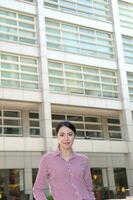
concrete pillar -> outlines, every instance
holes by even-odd
[[[46,51],[47,49],[46,44],[46,40],[45,35],[46,37],[45,30],[45,20],[44,15],[43,0],[38,0],[37,9],[38,14],[39,32],[38,30],[39,38],[39,44],[40,50],[39,48],[40,60],[40,70],[42,86],[42,103],[40,106],[40,115],[41,131],[45,141],[45,147],[46,151],[50,151],[52,148],[52,134],[51,115],[51,107],[49,93],[49,89],[48,70],[48,63]]]
[[[107,168],[109,181],[109,185],[110,191],[111,189],[114,193],[115,191],[115,182],[114,177],[113,168],[111,167],[109,167]]]
[[[118,70],[119,80],[121,84],[120,92],[121,92],[120,98],[122,99],[123,108],[121,112],[121,122],[123,135],[123,139],[126,141],[127,141],[129,148],[129,154],[127,155],[127,159],[128,163],[126,168],[127,172],[128,179],[128,183],[130,190],[130,195],[133,195],[133,180],[132,176],[133,172],[133,147],[132,149],[133,141],[133,124],[132,119],[131,106],[129,96],[128,86],[127,77],[127,73],[125,65],[126,65],[124,58],[123,44],[122,39],[122,28],[120,24],[119,14],[118,1],[119,0],[113,0],[111,1],[112,9],[112,13],[115,20],[114,19],[115,38],[117,49],[118,65]]]
[[[30,200],[32,200],[32,169],[30,168],[25,168],[24,173],[25,187],[25,194],[29,194],[30,196]]]

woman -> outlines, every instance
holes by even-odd
[[[58,139],[58,149],[54,152],[46,153],[41,159],[37,176],[33,189],[33,193],[36,200],[46,200],[46,197],[44,193],[44,187],[46,183],[47,179],[48,180],[51,188],[52,195],[54,199],[55,200],[95,200],[94,193],[93,195],[92,188],[92,182],[89,164],[88,163],[88,159],[86,156],[73,152],[72,147],[74,141],[76,130],[75,126],[70,122],[68,121],[62,121],[57,125],[56,130],[57,135]]]

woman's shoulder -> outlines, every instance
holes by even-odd
[[[44,153],[41,159],[43,160],[47,160],[53,157],[54,157],[55,152],[48,152]]]
[[[84,154],[78,153],[76,153],[76,157],[86,162],[90,161],[89,160],[88,156]]]

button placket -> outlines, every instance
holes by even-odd
[[[66,161],[67,163],[68,170],[71,181],[71,184],[73,188],[76,198],[78,200],[79,195],[78,194],[77,188],[75,186],[73,179],[72,167],[71,166],[70,161]]]

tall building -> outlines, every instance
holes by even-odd
[[[76,125],[77,131],[74,146],[75,151],[85,154],[89,157],[91,164],[91,170],[95,194],[97,199],[101,200],[109,198],[121,198],[127,195],[133,195],[133,68],[131,68],[133,64],[133,0],[0,0],[0,200],[9,200],[13,198],[19,200],[21,195],[28,194],[32,200],[32,187],[37,171],[40,158],[44,152],[56,150],[57,140],[55,134],[55,127],[58,122],[65,119],[72,121]]]

